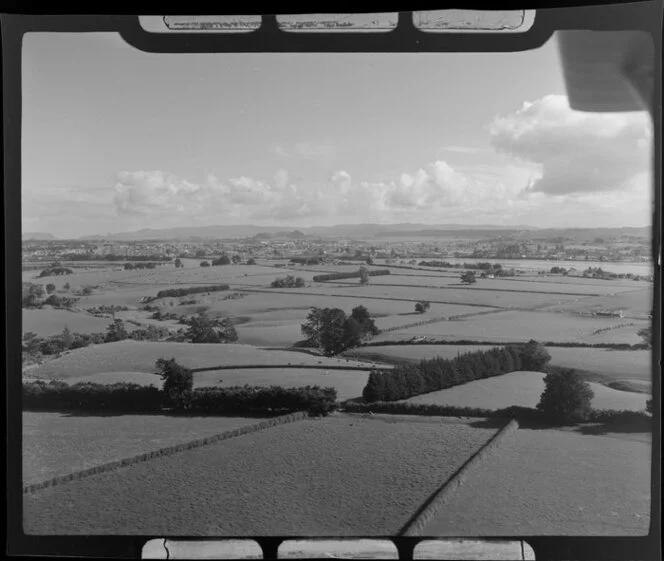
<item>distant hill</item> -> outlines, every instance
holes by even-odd
[[[58,238],[49,233],[33,232],[23,232],[22,235],[22,241],[38,241],[57,240]]]
[[[546,239],[558,237],[565,237],[581,240],[593,240],[599,237],[610,237],[618,235],[629,235],[639,237],[650,237],[650,228],[582,228],[540,229],[530,226],[470,225],[451,224],[431,225],[407,223],[399,224],[346,224],[330,226],[316,226],[289,231],[281,227],[271,227],[248,225],[195,226],[189,227],[161,229],[144,229],[136,231],[83,237],[82,240],[101,241],[180,240],[184,241],[214,239],[235,239],[242,238],[271,239],[275,238],[298,239],[309,237],[346,238],[363,239],[397,237],[459,237],[474,238],[517,237],[525,239]]]

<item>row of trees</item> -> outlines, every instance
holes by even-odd
[[[135,263],[127,262],[123,264],[125,270],[144,269],[155,269],[157,264],[158,263],[152,262],[137,262]]]
[[[305,280],[301,277],[296,277],[292,275],[288,275],[283,278],[278,278],[274,280],[270,285],[274,288],[300,288],[305,286]]]
[[[336,308],[311,308],[305,322],[301,326],[301,330],[306,339],[308,345],[319,348],[325,356],[333,356],[351,348],[359,346],[362,341],[378,333],[379,331],[367,308],[363,306],[358,306],[352,309],[351,315],[347,316],[343,310]]]
[[[219,285],[198,286],[183,288],[162,290],[157,293],[156,299],[168,297],[180,297],[192,294],[230,290],[229,289],[229,285],[225,284]]]
[[[357,272],[339,272],[313,276],[313,282],[322,282],[345,279],[358,278],[366,278],[374,276],[390,275],[390,269],[385,269],[369,271],[365,267],[361,267]]]
[[[517,370],[542,370],[551,358],[544,346],[532,340],[522,347],[514,346],[498,347],[483,351],[477,351],[463,354],[453,359],[436,358],[423,360],[417,365],[399,365],[392,369],[378,369],[371,371],[367,384],[362,392],[366,402],[402,400],[421,394],[445,389],[475,380],[503,374]]]

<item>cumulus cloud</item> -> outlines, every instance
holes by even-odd
[[[643,113],[585,113],[570,109],[566,96],[548,95],[532,103],[527,102],[517,111],[509,115],[496,117],[489,127],[492,145],[497,151],[540,166],[540,174],[527,187],[528,193],[539,192],[556,195],[584,192],[607,192],[622,189],[633,177],[646,171],[650,163],[651,130],[647,115]]]

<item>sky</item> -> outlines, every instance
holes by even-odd
[[[295,227],[352,223],[492,224],[509,226],[566,227],[646,226],[650,223],[652,130],[644,112],[602,114],[577,112],[569,109],[555,39],[536,50],[523,53],[293,54],[156,54],[137,51],[113,33],[30,33],[23,38],[22,221],[23,232],[47,232],[62,238],[151,228],[244,224]]]

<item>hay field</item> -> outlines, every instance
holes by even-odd
[[[119,342],[94,345],[72,351],[61,357],[40,365],[30,374],[36,377],[65,380],[109,372],[155,372],[155,361],[160,358],[175,358],[177,362],[189,368],[195,368],[230,365],[291,364],[319,366],[334,365],[361,366],[365,363],[338,358],[319,357],[295,351],[267,350],[239,344],[214,344],[166,343],[125,340]]]
[[[273,427],[269,429],[46,489],[24,496],[24,529],[27,534],[97,534],[254,536],[259,535],[321,536],[395,535],[420,505],[482,445],[495,433],[495,429],[479,428],[438,418],[381,416],[367,417],[338,414],[327,418],[305,420]]]
[[[221,433],[225,431],[256,423],[258,419],[241,417],[183,417],[163,415],[117,415],[81,416],[67,413],[51,412],[23,412],[23,484],[35,483],[105,463],[129,457],[164,447]]]
[[[535,407],[539,401],[544,388],[544,374],[539,372],[526,372],[520,371],[471,382],[448,389],[416,396],[404,401],[416,404],[452,405],[460,407],[470,407],[496,410],[512,406]],[[595,395],[592,401],[592,407],[598,409],[611,409],[643,411],[649,395],[615,390],[594,382],[589,383]]]
[[[108,326],[112,323],[111,319],[94,317],[88,314],[58,309],[22,309],[22,333],[33,332],[42,337],[59,334],[67,326],[71,332],[89,333],[105,332]],[[127,329],[131,332],[133,325],[126,325]]]
[[[452,340],[456,339],[508,341],[526,341],[532,339],[543,341],[574,342],[598,329],[616,325],[625,322],[620,318],[599,318],[574,316],[567,314],[557,314],[544,312],[522,311],[506,311],[458,320],[440,322],[377,335],[375,341],[403,340],[416,336],[438,337]]]
[[[443,510],[425,527],[423,533],[428,536],[504,536],[527,535],[572,536],[644,536],[648,534],[650,518],[650,443],[625,439],[631,435],[611,435],[603,436],[553,430],[534,430],[520,429],[505,441],[490,461],[478,468],[450,499]]]

